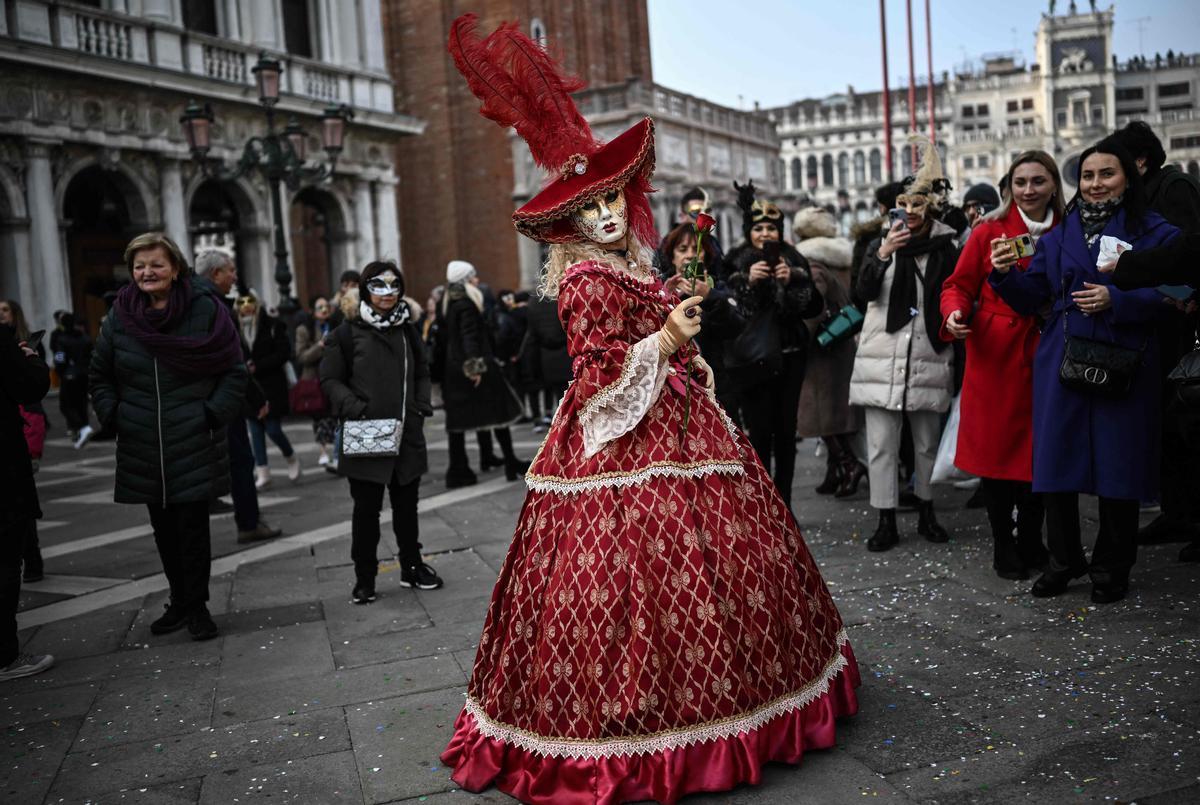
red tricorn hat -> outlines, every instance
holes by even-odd
[[[505,127],[513,127],[527,143],[535,162],[550,173],[544,189],[512,215],[517,230],[531,238],[552,244],[585,240],[573,225],[569,217],[597,195],[623,187],[631,231],[646,245],[658,242],[647,194],[653,191],[648,180],[654,169],[654,124],[647,117],[608,143],[599,143],[569,94],[585,87],[581,80],[565,74],[545,49],[522,34],[515,23],[505,23],[482,41],[475,36],[475,14],[465,14],[454,21],[447,46],[458,68],[481,103],[481,114]]]

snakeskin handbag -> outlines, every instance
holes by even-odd
[[[342,427],[342,456],[398,456],[402,431],[402,421],[394,418],[389,419],[343,420]]]

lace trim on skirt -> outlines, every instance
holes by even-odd
[[[552,738],[525,731],[493,720],[486,715],[478,701],[467,695],[465,709],[475,720],[476,728],[482,735],[523,749],[539,756],[562,758],[591,759],[649,754],[727,738],[757,729],[777,717],[803,708],[827,693],[831,683],[849,663],[842,649],[849,639],[844,629],[837,634],[837,649],[818,678],[799,690],[767,703],[748,713],[692,727],[642,736],[596,740]]]

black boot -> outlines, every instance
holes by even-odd
[[[510,481],[514,481],[523,475],[529,469],[531,462],[519,459],[515,458],[505,460],[504,464],[506,480]]]
[[[816,493],[822,495],[829,495],[834,493],[839,489],[841,484],[842,474],[840,462],[836,461],[832,454],[828,457],[826,474],[820,485],[815,488]]]
[[[998,577],[1009,580],[1025,580],[1029,578],[1029,573],[1022,559],[1012,535],[1011,527],[1006,531],[993,529],[994,550],[993,555],[993,567]]]
[[[475,485],[478,481],[476,474],[468,467],[451,467],[447,472],[445,479],[446,487],[452,489]]]
[[[494,454],[492,434],[490,430],[479,430],[476,434],[480,455],[480,467],[482,472],[486,472],[491,469],[495,468],[499,468],[505,465],[504,460]]]
[[[843,460],[841,468],[841,483],[834,494],[835,498],[843,498],[851,496],[857,493],[860,484],[868,475],[867,467],[857,460],[853,455],[848,453]]]
[[[879,523],[875,532],[869,539],[867,543],[868,550],[874,552],[880,552],[888,550],[898,544],[899,538],[896,522],[896,509],[879,509]]]
[[[927,541],[934,543],[945,543],[949,541],[949,534],[937,522],[932,501],[918,500],[917,508],[918,512],[918,534],[925,537]]]
[[[822,483],[815,488],[816,494],[827,495],[833,494],[840,486],[844,456],[841,445],[836,437],[823,437],[823,441],[827,449],[827,465],[826,474]]]

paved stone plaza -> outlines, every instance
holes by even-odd
[[[113,444],[96,444],[77,454],[61,439],[52,439],[38,480],[46,516],[41,531],[48,578],[23,592],[22,635],[31,651],[54,653],[59,664],[47,673],[0,686],[0,803],[29,803],[512,803],[495,791],[478,797],[455,789],[438,759],[459,709],[486,607],[525,489],[491,472],[478,487],[447,495],[439,481],[447,463],[444,436],[431,427],[433,469],[422,488],[421,536],[431,563],[447,581],[445,589],[421,594],[398,588],[394,564],[384,565],[374,606],[350,605],[349,493],[344,481],[307,467],[299,485],[288,484],[279,459],[273,487],[264,492],[264,515],[288,536],[273,543],[237,547],[230,515],[213,518],[214,572],[211,607],[223,636],[196,644],[183,632],[155,639],[147,628],[167,597],[143,508],[111,504]],[[855,803],[878,799],[929,803],[1118,801],[1147,804],[1200,802],[1199,566],[1176,563],[1177,544],[1142,549],[1128,600],[1104,608],[1091,605],[1085,583],[1048,602],[1028,597],[1028,582],[999,581],[990,570],[990,541],[983,512],[962,509],[967,493],[947,488],[940,493],[941,518],[954,537],[947,546],[915,539],[915,514],[901,515],[902,544],[888,554],[869,554],[862,545],[875,524],[864,491],[847,503],[813,495],[823,465],[806,441],[801,447],[796,506],[804,534],[841,609],[863,672],[859,715],[840,724],[837,749],[807,755],[801,768],[771,766],[761,786],[685,800],[694,803]],[[287,428],[308,467],[316,463],[307,424]],[[531,457],[538,437],[518,428],[518,451]]]

